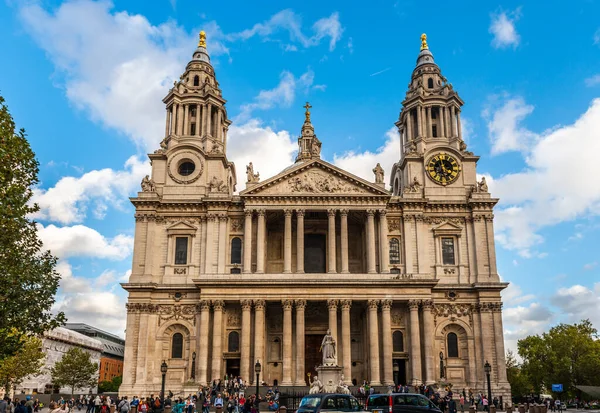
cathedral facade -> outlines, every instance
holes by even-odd
[[[167,362],[166,387],[176,393],[192,391],[226,375],[240,376],[250,384],[255,383],[254,364],[261,363],[260,381],[279,386],[306,386],[322,359],[318,349],[328,328],[336,343],[336,356],[349,386],[368,380],[372,385],[450,383],[458,390],[486,391],[484,364],[490,363],[493,395],[510,397],[506,373],[500,292],[508,284],[500,282],[496,266],[492,209],[498,200],[491,197],[484,179],[476,180],[477,156],[468,151],[462,137],[460,113],[463,102],[443,76],[423,36],[421,48],[396,125],[400,133],[399,161],[392,166],[388,190],[381,165],[373,165],[373,181],[365,180],[320,159],[322,141],[316,136],[308,103],[300,133],[296,162],[275,176],[263,179],[253,170],[261,165],[246,165],[246,187],[237,194],[236,166],[227,159],[228,118],[224,99],[201,34],[200,42],[185,70],[164,99],[166,114],[164,139],[151,157],[152,175],[143,179],[141,192],[131,200],[136,209],[135,239],[131,277],[123,287],[128,291],[126,347],[122,394],[142,396],[161,391],[161,363]]]

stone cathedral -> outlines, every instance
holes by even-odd
[[[462,138],[460,114],[463,101],[440,71],[423,35],[420,50],[396,124],[400,135],[399,161],[391,167],[388,190],[381,165],[373,165],[373,180],[364,180],[325,161],[319,156],[326,137],[318,138],[311,119],[310,104],[306,104],[295,163],[267,180],[259,176],[260,165],[246,165],[246,187],[238,192],[236,166],[226,158],[229,121],[225,101],[201,33],[200,41],[182,75],[165,97],[166,117],[164,137],[158,149],[149,155],[153,173],[142,180],[142,190],[131,201],[136,209],[135,239],[131,278],[122,286],[128,291],[126,347],[122,394],[144,396],[161,391],[161,362],[167,362],[166,389],[186,394],[226,375],[240,376],[250,384],[255,384],[254,364],[259,361],[262,366],[260,381],[277,387],[305,386],[321,360],[319,345],[328,328],[337,344],[337,361],[349,386],[368,380],[372,385],[453,383],[455,390],[486,391],[484,364],[490,362],[493,395],[510,397],[504,354],[501,291],[507,284],[499,281],[496,264],[492,210],[499,199],[491,198],[485,179],[476,179],[477,156],[468,150]]]

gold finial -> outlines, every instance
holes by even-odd
[[[305,119],[306,121],[310,121],[310,113],[309,109],[313,107],[308,103],[310,102],[306,102],[305,106],[302,106],[306,109],[305,114]]]
[[[206,48],[206,35],[204,31],[200,31],[199,36],[199,40],[198,47],[202,47]]]
[[[421,40],[421,46],[420,50],[422,51],[423,50],[428,49],[427,39],[427,35],[424,33],[423,33],[420,38]]]

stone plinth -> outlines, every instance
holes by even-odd
[[[323,393],[336,393],[337,389],[342,373],[342,367],[336,365],[334,366],[326,365],[328,366],[321,366],[317,367],[318,376],[320,380],[323,385]]]

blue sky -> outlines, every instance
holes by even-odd
[[[426,31],[431,51],[445,75],[466,103],[461,116],[469,148],[481,157],[477,171],[487,176],[492,195],[502,198],[495,214],[498,267],[503,279],[512,283],[505,293],[505,329],[508,348],[514,348],[516,339],[562,321],[572,322],[588,316],[600,328],[599,230],[600,182],[594,173],[600,146],[600,3],[594,1],[548,2],[542,7],[535,1],[431,3],[429,8],[417,1],[377,2],[361,8],[350,2],[211,2],[173,0],[160,2],[10,1],[0,6],[0,32],[4,64],[0,66],[0,90],[20,127],[25,127],[41,165],[41,183],[35,196],[42,209],[38,217],[43,242],[60,258],[59,268],[63,276],[58,307],[66,311],[72,322],[84,321],[123,335],[125,295],[117,283],[126,279],[130,265],[134,226],[133,209],[126,197],[134,195],[149,167],[145,154],[157,148],[164,130],[164,107],[161,100],[190,59],[201,28],[207,32],[208,46],[233,124],[227,153],[240,170],[251,160],[264,179],[292,163],[306,99],[312,103],[313,120],[326,159],[370,180],[372,166],[379,161],[388,173],[400,154],[394,126],[419,49],[419,35]]]

